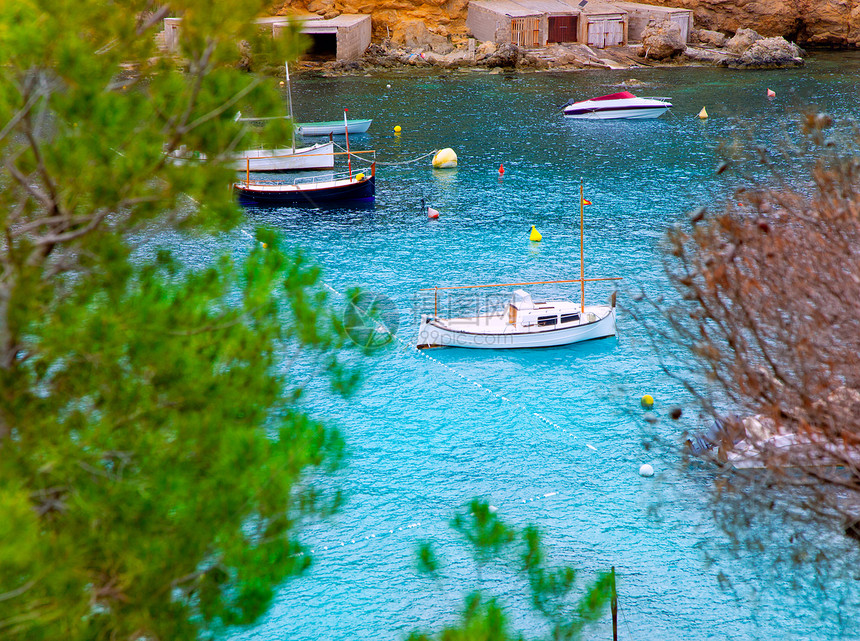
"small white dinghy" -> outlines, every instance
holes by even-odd
[[[475,316],[443,319],[436,316],[422,315],[417,344],[418,349],[441,346],[491,349],[547,347],[566,345],[583,341],[613,336],[616,332],[615,297],[613,293],[610,305],[584,305],[563,300],[547,301],[534,301],[531,295],[521,289],[516,289],[506,309]]]
[[[580,194],[581,237],[580,242],[580,278],[572,280],[428,288],[421,291],[434,291],[434,315],[422,315],[418,333],[417,348],[442,347],[457,347],[487,349],[526,348],[561,346],[616,335],[615,293],[613,291],[608,305],[585,305],[585,282],[619,280],[620,277],[598,278],[584,278],[584,200],[582,184]],[[502,309],[467,317],[441,318],[438,314],[438,290],[535,285],[557,283],[581,283],[581,297],[579,303],[563,300],[536,301],[524,289],[516,289],[509,304]]]

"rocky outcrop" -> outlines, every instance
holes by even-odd
[[[752,29],[740,29],[733,37],[725,41],[723,48],[704,42],[701,32],[696,34],[700,46],[687,48],[685,52],[686,58],[697,62],[719,66],[742,69],[760,69],[794,67],[802,65],[805,51],[795,44],[788,41],[781,37],[764,38]]]
[[[648,24],[643,33],[642,40],[642,45],[638,52],[640,56],[656,60],[664,60],[685,52],[686,44],[682,38],[680,26],[668,20],[654,21]]]
[[[344,13],[358,13],[372,15],[373,41],[388,39],[399,45],[406,45],[407,25],[413,21],[420,21],[435,35],[453,39],[455,44],[466,39],[467,34],[466,19],[469,0],[285,0],[274,4],[276,14],[281,15],[311,13],[325,17],[330,17]]]
[[[650,4],[691,9],[694,14],[694,22],[697,28],[733,34],[742,28],[751,28],[766,37],[780,36],[805,46],[860,47],[860,0],[636,0]]]
[[[724,34],[717,31],[702,29],[694,29],[691,33],[692,42],[699,44],[707,45],[715,47],[724,47],[728,41],[728,37]]]
[[[496,50],[483,61],[486,66],[510,68],[515,67],[520,60],[521,56],[521,52],[518,46],[510,43],[505,43],[498,46]]]
[[[799,66],[803,64],[802,56],[803,52],[798,46],[785,40],[782,36],[772,38],[765,38],[757,40],[742,53],[737,66],[745,68],[771,68],[795,66]]]
[[[425,48],[442,55],[448,54],[455,49],[447,37],[430,32],[422,21],[418,20],[409,20],[402,25],[404,43],[407,47],[414,48]]]
[[[763,39],[763,37],[752,29],[746,28],[741,28],[736,32],[734,36],[727,41],[725,46],[731,53],[741,54],[748,50],[756,41]]]

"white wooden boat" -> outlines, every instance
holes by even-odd
[[[563,108],[564,116],[568,118],[581,119],[648,119],[657,118],[671,108],[672,104],[664,98],[640,98],[627,91],[624,91],[582,101],[572,101]]]
[[[293,183],[279,184],[251,182],[248,180],[234,183],[233,188],[241,203],[260,205],[287,206],[307,206],[316,207],[372,203],[375,196],[375,169],[372,167],[370,176],[362,173],[307,179],[298,179]]]
[[[581,232],[580,253],[580,278],[572,280],[429,288],[421,291],[434,291],[434,315],[421,315],[416,348],[443,347],[457,347],[485,349],[529,348],[559,346],[616,335],[615,292],[611,295],[609,305],[585,305],[585,282],[590,281],[621,280],[617,277],[586,279],[584,273],[584,199],[581,185],[580,192]],[[467,317],[442,318],[438,314],[438,290],[546,284],[551,283],[580,283],[580,303],[563,300],[536,301],[524,289],[516,289],[509,304],[505,308]]]
[[[240,152],[232,156],[232,167],[239,171],[263,172],[268,171],[284,171],[326,169],[333,169],[335,161],[333,142],[315,144],[311,146],[302,148],[264,149],[251,149]]]
[[[616,321],[614,296],[610,305],[585,305],[564,300],[546,301],[535,301],[525,290],[517,289],[507,307],[497,311],[470,317],[440,318],[436,316],[422,315],[417,344],[418,349],[441,346],[492,349],[548,347],[566,345],[583,341],[613,336],[616,332]]]
[[[318,143],[302,148],[296,148],[295,127],[292,133],[291,147],[274,149],[248,149],[232,154],[230,160],[232,167],[238,171],[255,172],[269,172],[324,169],[332,169],[335,163],[333,142]],[[287,116],[262,117],[258,118],[242,118],[240,112],[236,118],[238,122],[255,122],[282,118],[293,120],[293,113],[288,65],[285,64],[289,111]],[[190,153],[183,148],[171,154],[170,160],[178,164],[202,161],[206,159],[205,155],[198,153]]]
[[[371,164],[369,176],[362,172],[353,174],[348,132],[346,138],[346,153],[348,160],[348,173],[342,176],[315,177],[308,179],[298,179],[291,183],[267,183],[251,182],[250,170],[246,171],[245,181],[234,183],[233,188],[241,202],[250,204],[283,206],[300,205],[318,207],[373,203],[375,196],[375,161]],[[346,109],[343,117],[346,121]]]
[[[349,120],[346,126],[343,121],[331,121],[304,123],[296,123],[296,133],[304,137],[339,135],[345,135],[348,129],[349,135],[362,134],[367,132],[372,122],[372,119],[360,119],[356,120]]]
[[[311,146],[302,148],[264,149],[250,149],[230,155],[230,166],[238,171],[266,172],[329,169],[333,169],[335,162],[334,142],[315,144]],[[188,151],[183,147],[170,154],[170,161],[179,165],[202,162],[206,160],[206,154]]]

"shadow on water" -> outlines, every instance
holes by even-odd
[[[448,365],[479,363],[486,362],[488,355],[495,360],[504,360],[514,365],[525,367],[537,366],[550,368],[560,366],[582,365],[591,359],[610,355],[618,347],[618,337],[612,336],[568,345],[521,349],[473,349],[446,347],[434,348],[430,352],[434,357]]]

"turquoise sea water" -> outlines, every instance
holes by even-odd
[[[309,573],[284,585],[271,611],[258,626],[228,633],[232,641],[401,638],[414,628],[437,629],[454,618],[474,578],[452,542],[449,519],[475,495],[488,499],[512,524],[536,523],[544,531],[553,559],[579,567],[586,577],[615,565],[619,576],[621,639],[860,639],[857,586],[839,582],[799,597],[789,585],[803,573],[772,581],[754,571],[759,559],[721,553],[728,543],[713,524],[706,500],[707,477],[680,474],[675,458],[646,449],[638,398],[651,393],[661,419],[675,403],[686,408],[682,422],[660,421],[665,437],[696,426],[695,414],[681,389],[661,372],[645,332],[624,309],[640,286],[654,295],[666,290],[658,244],[667,227],[698,205],[719,203],[732,184],[715,175],[718,145],[748,132],[768,144],[795,137],[801,109],[816,107],[842,119],[858,114],[859,55],[822,53],[801,70],[750,72],[692,68],[493,75],[479,72],[334,78],[295,77],[292,90],[297,117],[304,121],[333,119],[345,105],[353,117],[375,119],[368,135],[351,140],[353,148],[375,148],[381,161],[397,161],[450,145],[459,154],[459,169],[433,172],[428,158],[412,166],[378,166],[376,207],[368,210],[319,211],[303,209],[249,210],[245,228],[214,243],[179,249],[190,262],[205,261],[215,248],[243,251],[256,224],[276,227],[323,266],[325,281],[337,292],[357,284],[395,302],[400,318],[399,337],[412,345],[421,308],[416,290],[432,286],[577,278],[579,271],[578,196],[580,181],[592,205],[586,208],[587,276],[622,276],[617,338],[561,348],[522,351],[414,350],[396,346],[367,362],[364,386],[347,402],[325,393],[325,381],[312,382],[306,402],[310,413],[342,429],[349,451],[346,468],[319,482],[346,491],[344,510],[326,522],[310,525],[304,538],[316,559]],[[557,109],[567,101],[614,92],[630,78],[645,83],[632,89],[637,95],[670,96],[675,108],[657,121],[565,121]],[[451,564],[439,584],[417,576],[413,568],[416,542],[434,540]],[[522,603],[522,595],[512,586],[489,579],[486,585],[512,603]],[[531,287],[535,293],[579,297],[575,286]],[[586,290],[589,301],[605,301],[611,286],[597,283]],[[612,638],[608,614],[587,638]],[[429,222],[419,207],[422,197],[442,214]],[[653,479],[638,476],[638,467],[647,461],[657,470]],[[527,240],[531,224],[544,235],[539,246]],[[711,118],[703,122],[695,116],[704,105]]]

